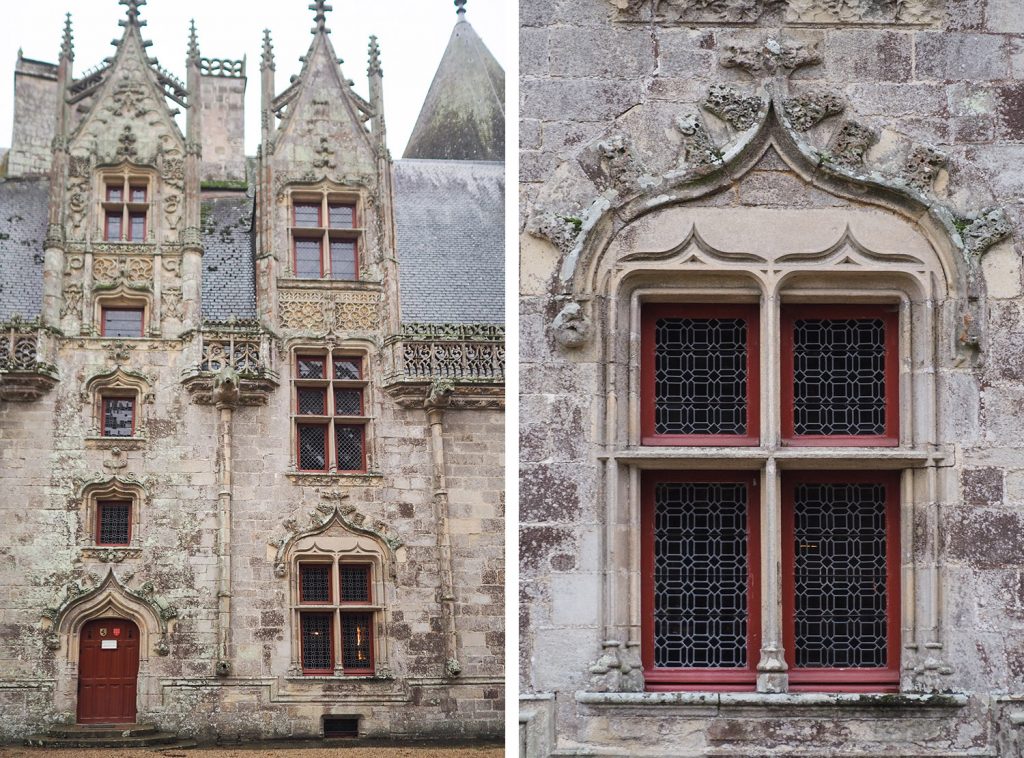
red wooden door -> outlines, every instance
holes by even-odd
[[[139,665],[139,630],[133,622],[121,619],[101,619],[88,622],[82,629],[80,639],[78,699],[78,723],[134,723],[136,719],[137,678]]]

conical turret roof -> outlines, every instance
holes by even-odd
[[[437,71],[404,154],[403,158],[453,160],[504,161],[505,148],[504,71],[465,18],[465,13],[460,4],[459,19]]]

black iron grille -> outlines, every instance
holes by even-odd
[[[337,467],[339,471],[358,471],[363,469],[363,425],[336,425]]]
[[[344,388],[336,388],[334,393],[335,403],[335,414],[341,416],[362,416],[362,390],[358,389]]]
[[[99,507],[99,531],[98,540],[99,544],[116,545],[130,544],[130,503],[116,502],[100,502]]]
[[[304,387],[297,390],[297,399],[298,413],[301,415],[326,415],[326,391],[322,388],[316,388]]]
[[[332,566],[321,564],[302,564],[300,572],[300,596],[302,602],[327,603],[331,602],[330,579]]]
[[[369,584],[370,572],[370,567],[366,565],[360,565],[342,564],[340,568],[340,583],[341,589],[340,596],[341,602],[370,602]]]
[[[324,613],[302,613],[301,618],[302,652],[302,665],[304,670],[319,671],[329,671],[333,669],[331,633],[332,614]]]
[[[134,398],[105,398],[103,402],[104,408],[104,436],[123,437],[133,436],[134,409]]]
[[[344,669],[368,669],[372,666],[371,647],[371,632],[372,614],[366,613],[344,613],[342,617],[342,664]]]
[[[884,667],[887,663],[886,510],[883,484],[801,484],[796,487],[794,506],[795,603],[795,647],[797,665],[803,667]]]
[[[742,435],[747,433],[747,323],[742,319],[661,318],[657,320],[655,330],[655,433],[660,434],[703,435],[733,434]]]
[[[299,445],[299,469],[304,470],[322,471],[326,469],[327,456],[325,427],[321,425],[298,425]]]
[[[794,392],[794,432],[798,435],[880,435],[885,433],[886,388],[885,383],[885,325],[881,319],[801,319],[795,321],[793,338]]]
[[[747,549],[748,543],[747,506],[747,486],[742,483],[659,483],[655,489],[654,540],[654,657],[656,666],[679,668],[722,668],[745,667],[747,663],[748,581]]]

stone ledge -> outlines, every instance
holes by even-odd
[[[107,449],[118,448],[124,450],[136,450],[145,448],[148,442],[148,438],[144,435],[139,435],[127,437],[120,437],[94,435],[83,438],[86,449]]]
[[[346,474],[342,473],[298,472],[292,471],[286,473],[287,478],[296,484],[312,486],[330,486],[338,484],[359,484],[374,485],[382,483],[384,476],[381,472],[352,473]]]
[[[753,693],[677,692],[646,692],[630,693],[608,692],[576,692],[575,699],[580,704],[598,706],[686,706],[702,708],[755,707],[798,708],[854,708],[891,709],[962,708],[968,705],[969,697],[962,693],[925,694],[907,693],[879,694],[843,693],[787,693],[777,694]]]
[[[597,457],[602,460],[613,460],[634,464],[641,468],[663,468],[667,466],[690,467],[705,462],[717,468],[756,469],[769,459],[774,459],[782,470],[791,467],[844,468],[857,469],[867,462],[877,469],[895,469],[923,467],[931,461],[943,461],[947,456],[914,448],[855,447],[804,447],[782,448],[773,450],[761,447],[718,447],[638,446],[620,449]]]

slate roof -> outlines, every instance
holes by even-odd
[[[394,163],[394,190],[402,322],[504,324],[504,163],[494,162],[420,160],[401,160]]]
[[[40,315],[42,302],[43,252],[48,219],[49,178],[35,178],[0,181],[0,323],[18,315],[27,320]]]
[[[250,197],[204,199],[201,206],[203,247],[202,316],[204,320],[251,319],[256,317],[255,301],[254,242],[251,226],[253,202]]]
[[[460,15],[425,100],[403,157],[417,159],[503,161],[505,149],[504,120],[504,71],[468,22]]]

